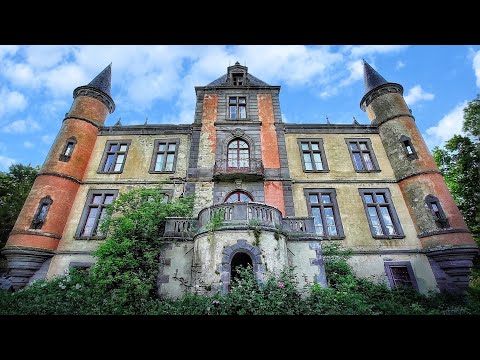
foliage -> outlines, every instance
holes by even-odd
[[[253,234],[255,239],[254,244],[255,246],[259,246],[260,245],[261,227],[261,223],[259,219],[250,219],[248,225],[249,223],[249,227],[253,229]]]
[[[357,276],[348,262],[351,252],[342,248],[337,242],[323,244],[323,251],[328,282],[328,287],[301,285],[292,268],[286,269],[278,275],[264,274],[262,281],[258,281],[251,267],[237,269],[239,276],[232,282],[229,293],[225,295],[219,293],[209,296],[188,293],[177,299],[158,299],[154,291],[165,216],[190,216],[192,207],[192,198],[179,199],[165,204],[160,189],[138,189],[121,195],[108,210],[108,216],[102,226],[104,232],[108,234],[107,239],[96,251],[97,263],[89,270],[76,270],[48,281],[42,280],[14,293],[0,291],[0,314],[109,314],[178,315],[182,314],[195,315],[273,315],[328,314],[335,315],[358,314],[372,315],[425,314],[480,314],[480,290],[472,286],[465,298],[436,294],[423,295],[409,288],[398,288],[391,290],[384,284]]]
[[[209,232],[208,237],[208,241],[211,241],[213,237],[213,233],[221,227],[224,221],[225,217],[225,209],[219,209],[214,211],[209,222],[206,225],[206,230]]]
[[[27,165],[16,164],[9,167],[9,172],[0,172],[0,249],[4,246],[19,214],[29,193],[40,168]]]
[[[444,148],[435,147],[433,151],[433,156],[445,180],[448,187],[451,192],[469,227],[476,239],[480,242],[480,193],[479,189],[480,179],[480,98],[469,102],[464,111],[464,118],[463,129],[467,136],[455,135],[445,143]]]

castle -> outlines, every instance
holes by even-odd
[[[352,250],[351,264],[358,275],[383,281],[391,287],[407,285],[425,294],[429,291],[463,292],[468,285],[469,272],[478,249],[425,143],[405,102],[402,85],[388,81],[364,61],[365,91],[359,105],[368,115],[372,124],[295,124],[282,122],[279,100],[280,86],[272,86],[255,77],[238,62],[227,68],[227,73],[205,86],[195,86],[196,106],[192,125],[162,125],[104,126],[106,117],[116,110],[111,94],[111,64],[87,85],[76,88],[73,93],[74,100],[2,252],[7,257],[10,280],[16,290],[39,278],[51,277],[73,267],[90,267],[94,261],[92,253],[105,236],[98,229],[106,207],[121,193],[140,186],[154,186],[162,181],[166,200],[195,193],[194,218],[169,218],[166,223],[157,279],[158,295],[180,296],[183,291],[179,278],[191,284],[194,290],[228,292],[236,264],[250,264],[260,282],[269,272],[276,273],[291,265],[300,278],[326,286],[322,242],[338,242]],[[223,220],[213,234],[209,225],[214,216]]]

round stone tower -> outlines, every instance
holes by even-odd
[[[373,124],[378,126],[379,134],[417,231],[417,235],[424,251],[429,260],[440,291],[463,292],[468,285],[469,275],[473,257],[477,254],[478,249],[458,208],[416,125],[415,120],[405,102],[403,95],[403,88],[400,84],[388,82],[364,60],[364,71],[365,93],[360,103],[361,109],[365,111]]]
[[[107,116],[115,110],[115,104],[110,94],[111,84],[111,63],[96,77],[87,85],[76,88],[73,93],[74,101],[53,144],[26,200],[7,242],[2,254],[6,256],[8,263],[8,274],[15,290],[27,284],[37,271],[46,270],[62,236],[65,225],[78,189],[81,183],[97,137],[98,127],[104,124]]]

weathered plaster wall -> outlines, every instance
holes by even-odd
[[[431,291],[438,291],[434,275],[426,256],[422,254],[380,254],[362,255],[354,254],[348,261],[357,275],[370,279],[377,282],[383,282],[389,284],[384,265],[384,261],[409,261],[412,266],[418,286],[420,292],[425,294]]]
[[[171,177],[186,177],[187,163],[189,147],[189,135],[183,134],[138,135],[126,134],[124,135],[99,136],[96,141],[93,153],[89,163],[84,181],[110,182],[119,181],[162,181],[167,180]],[[175,172],[162,174],[150,174],[149,171],[154,151],[154,143],[156,139],[180,139],[176,162]],[[106,142],[112,140],[131,140],[122,173],[116,174],[101,174],[97,173],[105,148]]]
[[[162,245],[160,258],[159,273],[157,279],[157,286],[158,294],[162,297],[166,296],[176,298],[181,296],[191,290],[192,282],[192,276],[193,242],[170,242]]]

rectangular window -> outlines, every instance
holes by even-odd
[[[304,172],[328,172],[328,166],[323,145],[323,139],[298,139],[297,141],[299,145],[301,156],[302,163]]]
[[[152,158],[149,173],[171,173],[175,172],[178,149],[180,140],[178,139],[157,139],[154,143],[154,150]]]
[[[76,239],[100,239],[104,238],[104,235],[99,228],[100,223],[106,217],[106,207],[114,201],[118,194],[118,190],[89,190],[87,197],[87,199],[76,234]]]
[[[352,160],[354,168],[357,172],[367,172],[380,171],[376,158],[374,154],[370,139],[346,139],[346,141]]]
[[[246,113],[246,97],[229,97],[228,106],[229,110],[228,111],[228,118],[231,119],[245,119],[247,118]]]
[[[388,189],[359,189],[368,219],[372,235],[375,238],[403,238],[404,235],[393,204],[390,193]]]
[[[60,161],[67,162],[69,161],[71,157],[77,141],[75,137],[68,138],[63,148],[59,158]]]
[[[385,269],[389,283],[391,288],[402,286],[412,287],[418,291],[418,285],[410,262],[406,261],[400,261],[398,262],[384,262]]]
[[[114,140],[112,141],[107,141],[104,153],[97,173],[122,173],[127,155],[129,146],[132,140]]]
[[[338,205],[336,199],[336,193],[335,189],[304,189],[305,196],[307,200],[309,215],[314,217],[315,232],[319,235],[337,239],[344,238],[344,234],[339,212]]]

